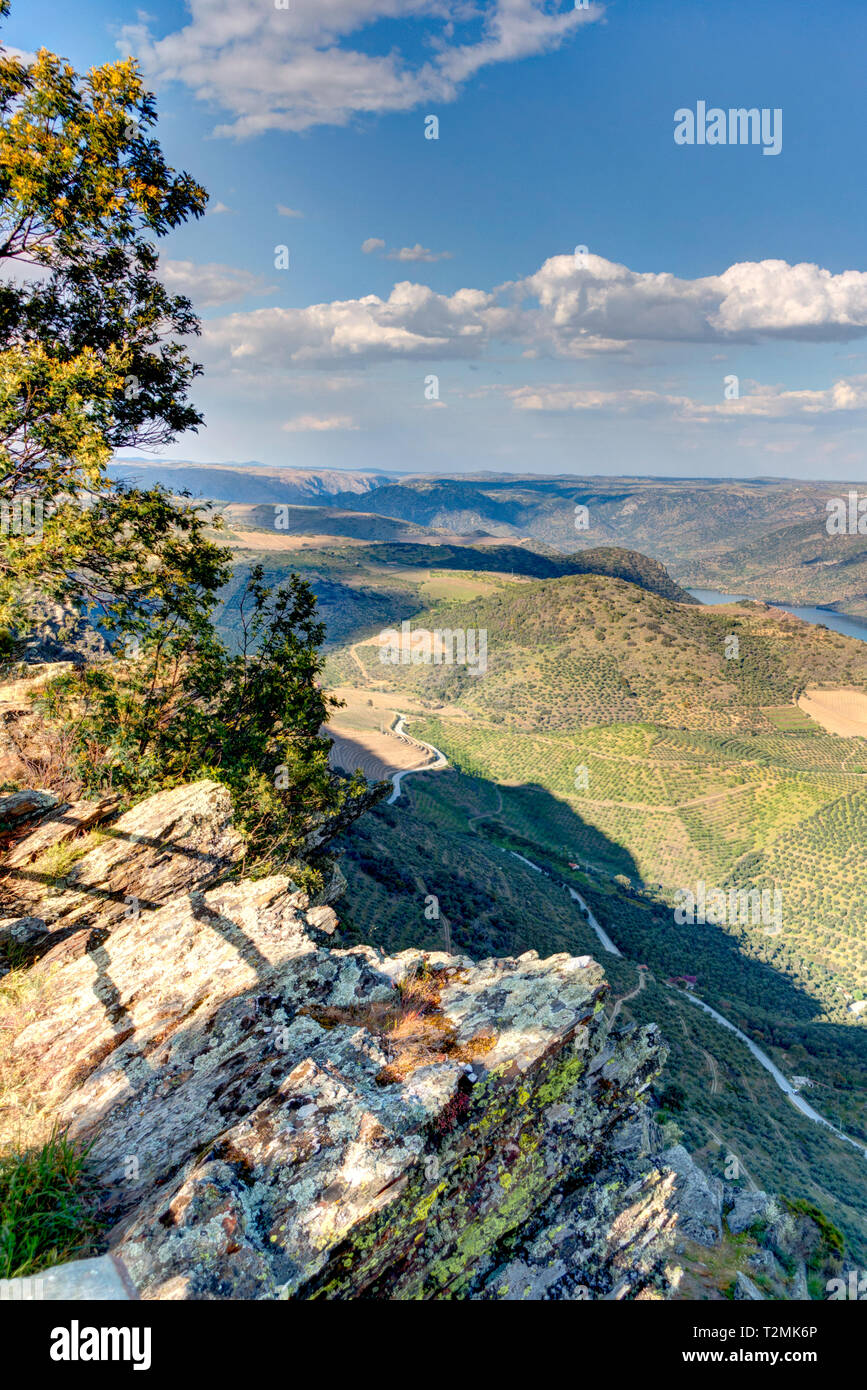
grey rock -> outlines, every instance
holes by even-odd
[[[137,1293],[121,1260],[111,1255],[73,1261],[46,1269],[34,1276],[0,1280],[0,1300],[29,1301],[129,1301],[137,1298]]]
[[[56,806],[60,801],[59,795],[53,791],[36,789],[26,789],[0,797],[0,823],[18,823],[44,814]]]
[[[768,1207],[774,1200],[772,1196],[764,1192],[736,1191],[733,1196],[732,1204],[726,1215],[727,1226],[732,1234],[739,1234],[745,1231],[756,1222],[765,1219]]]
[[[682,1145],[678,1145],[665,1151],[661,1160],[663,1165],[674,1172],[681,1232],[686,1236],[704,1245],[711,1246],[720,1242],[722,1234],[722,1210],[723,1188],[719,1179],[710,1178],[700,1169]]]
[[[733,1298],[737,1301],[764,1301],[764,1296],[754,1283],[742,1272],[738,1272],[736,1277]]]
[[[48,935],[48,929],[44,921],[31,915],[15,919],[6,919],[0,922],[0,944],[9,941],[19,945],[30,945]]]
[[[801,1260],[798,1265],[797,1269],[792,1282],[791,1297],[792,1301],[811,1301],[808,1286],[805,1262]]]

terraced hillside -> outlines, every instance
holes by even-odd
[[[411,619],[410,630],[487,629],[487,670],[476,676],[460,665],[382,663],[379,633],[332,654],[333,671],[352,669],[351,681],[408,712],[408,731],[445,752],[454,771],[410,779],[411,806],[376,814],[405,817],[357,861],[353,839],[346,857],[359,896],[354,925],[407,941],[430,928],[421,914],[413,861],[428,891],[461,907],[445,914],[473,954],[490,954],[518,929],[503,902],[528,897],[523,942],[543,951],[555,948],[565,883],[579,892],[624,956],[628,993],[636,988],[635,963],[648,964],[661,994],[651,998],[651,984],[621,1006],[643,1018],[664,1013],[680,1033],[669,1070],[689,1096],[682,1120],[694,1145],[732,1147],[762,1180],[782,1185],[777,1163],[808,1181],[804,1154],[823,1167],[810,1188],[816,1201],[825,1187],[847,1229],[864,1231],[863,1158],[801,1122],[780,1092],[772,1098],[744,1048],[665,980],[696,976],[698,993],[764,1048],[786,1075],[806,1075],[819,1113],[867,1144],[867,1031],[857,1005],[867,994],[867,867],[863,860],[867,782],[867,740],[828,733],[796,705],[804,686],[867,690],[867,644],[806,624],[757,602],[710,608],[678,603],[620,579],[585,574],[519,582],[477,573],[494,587],[458,598],[442,587]],[[676,925],[677,892],[701,884],[723,891],[781,893],[781,924],[754,919]],[[540,879],[526,868],[521,888],[504,894],[500,879],[521,870],[512,850],[551,874],[558,909],[543,922],[526,885]],[[498,878],[476,860],[481,842]]]
[[[658,722],[671,727],[719,734],[770,733],[777,727],[766,708],[790,704],[809,683],[867,688],[867,645],[803,623],[763,604],[746,603],[709,609],[674,601],[625,581],[591,573],[509,588],[471,601],[433,604],[416,613],[412,624],[415,629],[487,632],[487,670],[482,680],[458,664],[383,665],[375,644],[357,648],[370,680],[390,680],[394,689],[411,691],[434,701],[460,702],[469,714],[525,730],[574,730],[614,723]]]

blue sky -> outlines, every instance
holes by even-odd
[[[293,0],[285,11],[272,0],[150,0],[145,11],[119,0],[79,0],[65,11],[52,0],[14,0],[5,41],[27,52],[44,44],[82,68],[134,51],[159,99],[159,134],[169,158],[207,185],[213,211],[162,244],[166,279],[192,296],[206,325],[196,351],[207,369],[195,392],[208,426],[167,451],[173,458],[435,471],[477,470],[863,478],[867,403],[867,216],[863,148],[867,103],[863,76],[867,15],[861,0],[816,4],[622,0],[584,10],[562,0]],[[674,111],[707,107],[782,110],[782,151],[765,156],[760,145],[677,145]],[[428,114],[439,117],[439,140],[423,138]],[[289,269],[275,268],[275,247],[288,246]]]

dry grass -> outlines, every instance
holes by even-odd
[[[50,974],[23,967],[12,970],[0,980],[0,1153],[8,1152],[12,1148],[25,1148],[46,1142],[52,1123],[41,1102],[41,1082],[37,1081],[31,1058],[29,1062],[14,1046],[14,1039],[36,1015],[36,1000],[45,988]]]
[[[380,1085],[387,1085],[404,1081],[419,1068],[442,1062],[471,1062],[490,1050],[496,1041],[493,1035],[479,1034],[462,1044],[457,1041],[454,1025],[442,1011],[441,988],[459,973],[453,970],[432,971],[424,967],[414,975],[399,983],[393,999],[345,1007],[323,1008],[311,1007],[300,1010],[325,1027],[344,1025],[363,1027],[381,1040],[389,1060],[376,1079]]]

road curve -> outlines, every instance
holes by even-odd
[[[811,1107],[795,1089],[780,1070],[752,1039],[720,1013],[694,994],[687,992],[684,996],[737,1036],[748,1048],[757,1061],[767,1070],[790,1101],[805,1117],[829,1130],[836,1136],[857,1149],[867,1159],[867,1146],[838,1129]],[[580,894],[568,884],[564,884],[573,900],[578,903],[605,950],[624,959],[622,953],[600,925]],[[438,762],[422,769],[408,770],[392,775],[395,789],[387,804],[393,803],[400,796],[400,780],[411,771],[426,771],[447,766],[447,759],[440,751],[427,744],[421,745],[437,755]],[[537,864],[514,851],[507,852],[535,871],[547,877],[552,877]],[[404,716],[399,715],[395,731],[401,733]]]
[[[397,720],[394,726],[394,732],[405,737],[412,738],[413,743],[435,755],[435,761],[422,767],[413,769],[405,769],[392,774],[391,779],[393,786],[393,791],[385,803],[390,805],[396,802],[401,794],[401,782],[406,776],[422,772],[441,770],[448,766],[448,761],[444,754],[433,746],[411,736],[406,733],[404,726],[405,715],[398,714]]]

